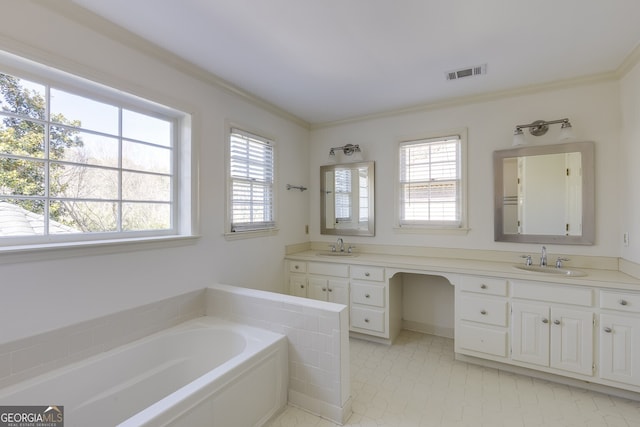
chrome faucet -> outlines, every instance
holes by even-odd
[[[542,267],[546,267],[547,265],[547,256],[546,247],[542,245],[542,249],[540,261],[540,266]]]
[[[340,252],[344,252],[344,242],[342,238],[338,238],[337,241],[337,248],[338,248]]]

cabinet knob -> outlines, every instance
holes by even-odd
[[[328,291],[331,292],[334,290],[330,288],[329,289],[328,287]]]
[[[609,327],[604,327],[604,332],[609,333],[613,332],[611,331],[613,330]]]
[[[557,319],[552,322],[556,325],[560,325],[561,322]]]
[[[296,270],[299,269],[299,265],[295,265],[294,267]]]
[[[365,298],[370,298],[370,294],[365,294]]]
[[[304,289],[305,286],[301,284],[300,287],[302,289]]]
[[[485,284],[481,284],[480,288],[483,289],[487,289],[487,286]]]
[[[486,315],[487,313],[487,311],[485,310],[481,310],[480,313],[482,315]]]
[[[328,291],[326,290],[328,289],[323,287],[322,290],[324,292]]]
[[[544,318],[542,319],[542,323],[546,324],[550,321],[548,319]]]
[[[369,319],[367,318],[365,318],[364,321],[365,323],[369,323]]]
[[[619,303],[620,305],[625,306],[629,303],[625,300],[620,300]]]
[[[369,278],[370,274],[369,272],[365,272],[364,274],[367,278],[368,276]]]

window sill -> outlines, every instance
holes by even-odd
[[[201,236],[195,235],[183,235],[179,236],[168,236],[122,239],[75,242],[23,245],[0,247],[0,264],[20,262],[46,260],[86,256],[101,255],[143,250],[157,249],[182,246],[192,244]]]
[[[393,228],[395,233],[402,234],[421,234],[444,235],[467,235],[471,228],[441,228],[429,227],[409,226],[405,226],[401,227],[397,226]]]
[[[245,231],[234,232],[224,233],[224,238],[229,241],[237,240],[254,238],[270,236],[276,235],[280,230],[277,228],[272,228],[272,229]]]

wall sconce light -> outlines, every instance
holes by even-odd
[[[363,160],[362,152],[358,144],[347,144],[340,147],[334,147],[330,148],[329,155],[329,160],[332,164],[336,162],[336,150],[341,150],[345,156],[353,156],[353,161],[359,162]]]
[[[539,136],[546,134],[551,124],[561,124],[561,130],[559,139],[562,140],[574,138],[573,130],[568,118],[556,120],[549,121],[537,120],[529,124],[517,125],[514,131],[514,136],[512,146],[524,145],[526,142],[524,135],[523,128],[529,128],[530,135]]]

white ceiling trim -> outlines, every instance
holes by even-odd
[[[82,7],[69,0],[60,0],[55,2],[45,1],[37,3],[77,23],[153,58],[205,83],[213,85],[238,96],[259,107],[308,129],[317,129],[409,113],[447,108],[472,103],[476,103],[569,87],[621,79],[640,62],[640,43],[633,49],[615,71],[577,78],[539,84],[476,95],[461,97],[440,102],[430,102],[409,107],[324,123],[312,124],[290,112],[283,109],[234,85],[210,72],[162,48]]]

